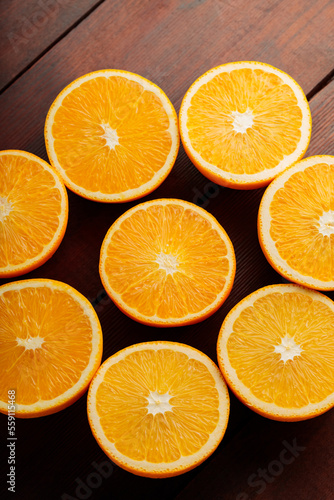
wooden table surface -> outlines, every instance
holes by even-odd
[[[307,156],[317,154],[334,154],[334,0],[60,0],[1,0],[0,57],[1,68],[0,85],[0,149],[23,149],[48,160],[42,133],[47,110],[59,91],[74,79],[91,71],[108,68],[126,69],[152,80],[165,91],[178,111],[184,93],[195,79],[210,68],[229,61],[256,60],[269,63],[289,73],[303,88],[310,102],[313,121],[313,133]],[[334,500],[334,410],[310,421],[295,423],[281,423],[268,420],[250,411],[231,395],[231,415],[226,435],[215,453],[197,469],[175,478],[158,480],[137,477],[115,466],[106,470],[105,477],[95,470],[106,458],[91,434],[86,415],[86,396],[62,412],[42,418],[29,420],[17,419],[17,493],[6,492],[7,454],[5,443],[7,419],[1,414],[1,498],[16,498],[20,500],[87,499],[150,499],[293,500]],[[118,216],[136,203],[100,205],[69,192],[69,223],[63,242],[51,260],[38,269],[20,278],[53,278],[70,284],[91,300],[100,318],[104,336],[104,360],[120,349],[135,343],[157,339],[180,341],[200,349],[216,361],[215,347],[220,326],[227,312],[243,297],[264,285],[282,282],[282,278],[267,263],[258,243],[256,229],[257,212],[263,189],[245,192],[221,188],[211,183],[196,170],[181,147],[176,163],[170,175],[156,191],[142,200],[164,197],[180,198],[202,205],[217,218],[227,231],[236,249],[237,269],[234,287],[227,301],[212,317],[197,325],[179,328],[159,329],[138,324],[121,313],[105,295],[98,273],[99,249],[106,231]]]

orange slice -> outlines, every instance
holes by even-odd
[[[137,205],[118,218],[109,230],[102,244],[100,262],[100,273],[103,284],[108,294],[118,307],[126,314],[137,321],[150,325],[163,326],[175,326],[195,323],[203,320],[215,312],[228,296],[232,287],[235,273],[235,258],[233,246],[225,231],[211,214],[191,203],[174,199],[160,199]]]
[[[88,395],[88,417],[93,434],[103,451],[119,466],[135,474],[150,477],[168,477],[181,474],[197,466],[210,456],[220,443],[226,430],[229,413],[229,397],[226,385],[217,366],[203,353],[187,345],[163,341],[138,344],[122,350],[105,361],[96,374],[91,384]]]
[[[182,142],[189,157],[201,173],[217,184],[238,189],[250,189],[265,186],[279,173],[303,156],[308,146],[311,132],[311,114],[307,100],[301,88],[289,75],[267,64],[256,62],[233,62],[212,69],[197,79],[185,94],[180,111],[180,129]]]
[[[309,287],[321,290],[334,290],[334,156],[315,156],[304,159],[282,173],[266,190],[260,205],[258,220],[258,233],[261,246],[266,258],[276,271],[289,280]]]
[[[57,96],[48,113],[45,125],[45,142],[51,164],[58,170],[68,188],[86,198],[102,202],[123,202],[137,199],[149,193],[158,187],[168,175],[174,164],[179,146],[179,137],[176,113],[173,106],[163,91],[153,83],[138,75],[126,71],[116,70],[103,70],[87,74],[77,79],[69,85]]]
[[[8,406],[8,390],[15,390],[15,416],[25,418],[38,417],[57,412],[75,402],[86,390],[101,361],[102,351],[102,333],[98,318],[89,301],[73,288],[61,282],[45,279],[34,279],[10,283],[0,287],[0,316],[2,320],[0,330],[0,378],[2,382],[0,388],[0,411],[6,414]]]
[[[268,418],[285,421],[295,421],[307,419],[323,413],[334,406],[334,302],[322,294],[293,284],[267,286],[249,295],[233,308],[225,319],[220,331],[217,347],[219,365],[228,384],[239,399],[253,410]]]
[[[52,256],[59,246],[65,233],[68,217],[68,202],[66,190],[58,173],[53,170],[50,165],[33,154],[22,151],[12,150],[0,151],[0,278],[19,276],[38,267],[44,263]]]

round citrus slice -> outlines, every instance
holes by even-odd
[[[182,103],[179,116],[181,137],[185,149],[190,159],[203,174],[217,184],[238,189],[251,189],[265,186],[279,173],[303,156],[308,146],[311,132],[311,114],[307,100],[300,86],[286,73],[267,64],[256,62],[233,62],[212,69],[197,79],[186,93]]]
[[[102,244],[100,262],[100,273],[103,284],[108,294],[118,307],[126,314],[137,321],[150,325],[161,326],[175,326],[195,323],[203,320],[215,312],[222,304],[229,294],[232,287],[235,273],[235,258],[233,246],[225,231],[211,214],[191,203],[175,199],[160,199],[139,204],[126,212],[116,220],[109,230]]]
[[[90,302],[72,287],[61,282],[45,279],[34,279],[9,283],[0,287],[0,315],[1,319],[0,338],[0,412],[7,413],[8,406],[8,394],[14,395],[15,407],[15,416],[24,418],[39,417],[57,412],[75,402],[86,390],[101,361],[102,351],[102,333],[98,318]]]
[[[66,190],[58,173],[47,163],[33,154],[16,150],[0,151],[0,278],[19,276],[38,267],[44,263],[52,256],[59,246],[65,233],[68,217],[68,202]]]
[[[298,162],[275,179],[265,192],[260,205],[258,220],[258,232],[260,244],[267,259],[277,272],[289,280],[308,287],[326,291],[334,289],[334,156],[313,156]]]
[[[148,477],[168,477],[181,474],[197,466],[210,456],[220,443],[226,430],[229,413],[229,397],[227,387],[217,366],[203,353],[189,346],[173,342],[160,341],[137,344],[122,350],[105,361],[96,374],[91,384],[88,395],[88,418],[93,433],[98,443],[105,453],[119,466],[135,474]]]
[[[258,290],[245,298],[230,311],[221,327],[217,347],[219,365],[226,380],[231,389],[241,401],[253,410],[264,416],[275,420],[290,421],[304,420],[323,413],[334,406],[334,302],[322,294],[293,284],[268,286]]]
[[[173,106],[165,94],[158,86],[138,75],[126,71],[116,70],[103,70],[84,75],[70,84],[57,96],[48,113],[45,125],[45,142],[51,164],[59,171],[67,187],[76,193],[86,198],[102,202],[124,202],[142,197],[157,188],[168,175],[174,164],[179,146],[179,138],[177,116]]]

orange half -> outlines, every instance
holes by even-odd
[[[68,217],[68,202],[66,189],[59,175],[48,163],[31,153],[15,150],[0,151],[0,278],[7,278],[21,275],[38,267],[44,263],[52,256],[59,246],[65,233]]]
[[[295,421],[307,419],[321,414],[334,406],[334,302],[322,294],[296,285],[269,285],[247,296],[230,311],[222,325],[217,344],[217,357],[224,377],[230,387],[239,399],[253,410],[268,418],[284,421]]]
[[[189,346],[173,342],[160,341],[137,344],[122,350],[105,361],[96,374],[91,384],[88,395],[88,418],[93,434],[103,451],[119,466],[135,474],[148,477],[169,477],[184,473],[200,464],[213,453],[222,439],[226,429],[229,413],[229,397],[226,385],[217,366],[203,353]]]
[[[192,162],[204,175],[217,184],[238,189],[251,189],[265,186],[277,175],[304,155],[309,143],[311,131],[311,114],[307,100],[301,87],[288,75],[282,71],[267,64],[258,62],[234,62],[219,66],[210,70],[196,80],[186,93],[181,105],[179,118],[181,137],[185,149]]]
[[[126,71],[116,70],[101,70],[82,76],[70,84],[57,96],[48,113],[45,125],[45,141],[50,162],[59,172],[68,188],[85,198],[103,202],[123,202],[133,200],[146,195],[158,187],[168,175],[174,164],[178,152],[179,140],[177,117],[173,106],[163,91],[156,85],[141,76]]]
[[[321,155],[304,159],[285,171],[272,182],[265,192],[260,205],[258,217],[258,236],[263,251],[268,261],[276,271],[289,280],[308,287],[325,291],[334,290],[334,156]]]
[[[102,244],[100,259],[100,273],[103,284],[108,294],[118,307],[126,314],[137,321],[150,325],[161,326],[176,326],[195,323],[203,320],[215,312],[222,304],[229,294],[233,284],[235,272],[235,256],[233,246],[225,231],[211,214],[191,203],[175,199],[159,199],[140,204],[129,210],[116,220],[109,230]]]
[[[73,403],[86,391],[91,380],[101,361],[102,351],[102,333],[98,318],[90,302],[72,287],[61,282],[47,279],[34,279],[9,283],[0,287],[0,378],[2,382],[0,388],[0,412],[7,413],[8,406],[8,390],[15,391],[15,416],[25,418],[38,417],[57,412]]]

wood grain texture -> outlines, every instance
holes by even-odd
[[[333,100],[334,92],[334,79],[327,86],[312,99],[310,105],[312,116],[312,138],[308,149],[305,156],[310,156],[322,154],[334,155],[334,98]]]
[[[334,496],[333,478],[334,462],[334,450],[327,445],[333,441],[332,430],[334,423],[334,412],[332,411],[314,419],[295,423],[274,422],[259,416],[254,417],[224,449],[224,453],[213,459],[190,483],[177,498],[177,500],[249,500],[253,499],[270,500],[332,500]]]
[[[0,4],[0,91],[37,58],[51,45],[95,6],[102,2],[95,0],[24,0],[2,0]]]
[[[308,94],[333,70],[333,2],[322,0],[265,1],[163,0],[158,2],[122,0],[107,0],[59,42],[0,96],[1,137],[0,149],[16,148],[30,151],[47,160],[43,135],[44,120],[49,107],[59,91],[73,79],[90,71],[108,67],[126,69],[139,73],[160,85],[178,109],[184,93],[195,78],[211,67],[232,60],[259,60],[270,63],[290,73]],[[102,241],[109,227],[123,212],[137,203],[110,205],[91,202],[69,192],[69,223],[63,242],[51,260],[38,269],[18,279],[46,277],[60,280],[72,285],[92,301],[100,319],[104,335],[104,359],[130,344],[152,340],[174,340],[189,344],[203,351],[216,361],[216,342],[219,329],[228,311],[246,295],[265,285],[282,282],[282,278],[268,264],[258,244],[256,228],[257,213],[263,190],[243,192],[218,187],[203,177],[191,163],[181,147],[175,166],[166,181],[153,193],[141,201],[162,197],[181,198],[202,206],[214,215],[227,231],[234,245],[237,259],[237,272],[233,290],[224,305],[211,317],[199,324],[180,328],[159,329],[138,324],[121,313],[105,294],[98,273],[99,252]],[[257,498],[256,489],[247,485],[248,475],[271,463],[282,449],[281,440],[297,439],[307,449],[270,484],[260,498],[272,499],[331,500],[334,496],[331,484],[333,411],[308,423],[282,424],[266,420],[256,415],[231,396],[231,415],[226,435],[214,455],[197,469],[179,477],[156,481],[134,476],[114,466],[113,473],[88,495],[91,500],[118,499],[168,500],[174,498],[234,499],[243,491],[251,498]],[[93,462],[100,463],[107,459],[91,435],[86,416],[86,395],[71,407],[57,414],[34,420],[16,420],[19,441],[17,498],[27,500],[80,499],[77,489],[95,470]],[[334,86],[333,81],[311,100],[313,132],[308,154],[334,154],[333,144]],[[311,470],[314,452],[321,471],[317,480]],[[0,414],[1,436],[6,434],[6,418]],[[296,489],[291,490],[295,476],[298,480]],[[317,437],[321,447],[316,451]],[[1,454],[0,463],[6,463]]]
[[[197,1],[193,0],[151,1],[107,0],[45,55],[25,74],[0,96],[1,117],[6,123],[0,142],[0,149],[13,148],[26,149],[45,158],[43,131],[45,116],[56,95],[72,80],[90,71],[107,68],[128,69],[150,79],[162,87],[177,109],[185,92],[193,81],[210,67],[234,60],[258,60],[269,63],[291,74],[301,85],[307,94],[333,69],[332,48],[334,44],[331,20],[334,16],[334,3],[329,0],[294,0],[290,1],[238,0],[231,2],[216,0]]]

